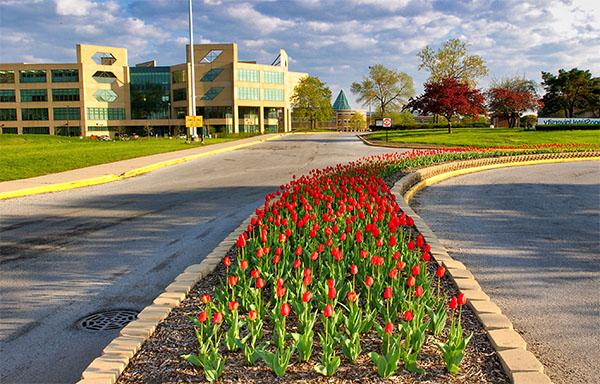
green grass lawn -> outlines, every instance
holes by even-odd
[[[432,144],[448,146],[469,146],[484,147],[507,146],[516,146],[526,144],[593,144],[600,145],[600,130],[547,131],[537,131],[517,129],[485,128],[454,128],[452,134],[448,134],[446,128],[439,129],[416,129],[397,131],[389,131],[389,141],[396,143],[409,143]],[[385,141],[386,137],[385,130],[368,135],[370,139],[381,140]]]
[[[187,145],[184,139],[150,138],[141,138],[137,140],[125,141],[97,141],[75,137],[68,137],[41,135],[6,135],[0,135],[0,181],[14,180],[32,177],[100,164],[160,153],[182,150],[202,146],[198,141]],[[229,135],[225,137],[216,139],[206,139],[204,146],[252,136],[251,134],[243,134],[239,135]]]

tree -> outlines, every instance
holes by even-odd
[[[417,56],[421,61],[418,70],[425,69],[431,73],[428,82],[438,82],[444,79],[450,78],[464,82],[474,88],[476,85],[476,80],[487,75],[488,70],[484,60],[481,56],[475,55],[469,55],[466,43],[458,39],[451,39],[444,43],[442,47],[436,51],[427,46],[420,51]]]
[[[349,121],[349,123],[353,130],[360,130],[364,128],[366,123],[365,120],[364,116],[359,112],[355,112]]]
[[[377,64],[369,68],[369,75],[363,78],[361,83],[353,82],[351,86],[352,93],[357,94],[360,102],[364,105],[376,105],[383,115],[389,110],[396,109],[400,109],[407,101],[411,97],[415,95],[412,78],[406,73],[393,70],[387,68],[381,64]]]
[[[385,117],[391,117],[393,125],[410,125],[415,124],[414,116],[410,112],[405,110],[400,112],[396,111],[387,112]],[[380,119],[384,117],[380,111],[376,111],[373,115],[373,119]]]
[[[331,119],[333,114],[333,110],[331,104],[331,91],[318,77],[306,76],[301,79],[294,89],[294,93],[291,100],[295,115],[302,119],[311,121],[311,129],[316,128],[316,122],[323,121],[327,121]]]
[[[575,116],[576,112],[593,111],[598,109],[598,99],[594,97],[600,95],[600,82],[599,78],[592,78],[592,73],[588,70],[581,70],[574,68],[568,71],[561,69],[558,72],[558,77],[548,72],[542,72],[543,85],[546,93],[543,98],[544,107],[540,115],[547,116],[562,111],[564,117],[571,118]]]
[[[424,114],[434,114],[441,115],[447,119],[448,123],[448,133],[452,133],[451,118],[456,115],[469,115],[473,116],[485,113],[484,103],[485,99],[481,92],[477,89],[471,88],[468,83],[451,78],[446,78],[439,81],[426,83],[424,87],[424,94],[414,99],[411,99],[404,108]]]
[[[529,110],[536,110],[542,107],[542,103],[536,91],[536,82],[522,78],[515,77],[505,79],[499,82],[494,83],[487,93],[488,105],[488,110],[494,115],[504,117],[508,122],[509,128],[512,128],[520,124],[520,115]]]

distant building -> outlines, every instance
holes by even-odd
[[[276,58],[269,66],[238,60],[237,44],[194,44],[196,84],[190,84],[190,47],[186,47],[186,63],[169,66],[156,66],[155,60],[129,67],[126,48],[89,45],[76,45],[77,62],[65,64],[0,64],[0,133],[37,134],[51,134],[75,136],[112,135],[116,132],[130,133],[152,129],[153,133],[173,134],[176,127],[185,127],[185,115],[190,115],[192,85],[196,92],[196,113],[204,117],[205,126],[214,132],[286,132],[291,130],[290,101],[295,85],[306,73],[288,72],[288,55],[282,48]]]
[[[345,131],[366,130],[367,126],[366,121],[364,115],[363,118],[362,123],[357,124],[351,120],[355,114],[360,113],[359,111],[352,109],[342,89],[340,91],[333,105],[334,116],[335,120],[335,125],[337,130]]]

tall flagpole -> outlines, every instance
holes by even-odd
[[[191,82],[191,111],[190,116],[196,116],[196,108],[195,85],[194,53],[193,32],[193,23],[192,4],[192,0],[189,0],[189,30],[190,52],[191,72],[189,77]],[[197,129],[195,126],[191,128],[191,133],[193,137],[197,137]]]

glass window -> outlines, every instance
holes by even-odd
[[[204,64],[205,63],[211,63],[217,59],[222,53],[224,51],[220,50],[210,50],[200,61],[200,63]]]
[[[23,127],[23,134],[42,134],[49,135],[50,133],[49,127]]]
[[[22,120],[26,121],[41,120],[49,120],[48,115],[48,109],[46,108],[24,108],[21,110],[22,114]]]
[[[2,134],[18,134],[18,129],[15,127],[2,127],[2,131],[1,129]]]
[[[81,136],[81,129],[78,125],[74,125],[64,124],[66,125],[59,126],[55,126],[55,135],[62,136],[67,136],[71,137],[76,136]]]
[[[80,97],[79,88],[62,88],[60,89],[52,89],[52,101],[79,101]]]
[[[263,80],[265,83],[278,84],[283,84],[284,82],[284,72],[264,71],[263,73]]]
[[[206,119],[215,119],[232,118],[232,106],[216,106],[212,107],[208,106],[206,107],[197,107],[197,114],[202,116]]]
[[[131,115],[133,119],[165,119],[169,118],[169,106],[171,98],[171,76],[170,67],[162,66],[156,67],[134,67],[130,68],[130,95]]]
[[[258,88],[247,88],[239,87],[241,88],[236,88],[237,90],[237,99],[242,100],[259,100],[259,95],[260,93]]]
[[[125,120],[125,108],[104,108],[88,107],[87,110],[87,118],[91,120]]]
[[[95,99],[101,102],[114,102],[118,97],[118,96],[115,92],[110,89],[100,89],[102,90],[98,90],[94,93]]]
[[[46,71],[44,70],[21,70],[20,73],[20,82],[23,83],[31,83],[46,82]]]
[[[16,109],[14,108],[2,108],[4,109],[0,109],[0,121],[15,121],[17,120],[17,116]]]
[[[0,83],[15,83],[15,80],[14,71],[10,70],[0,70]]]
[[[181,88],[179,89],[174,89],[173,92],[173,101],[177,101],[186,100],[186,88]]]
[[[200,80],[202,82],[209,82],[213,81],[223,72],[223,68],[213,68],[204,74]]]
[[[174,84],[183,83],[187,82],[187,71],[185,70],[176,70],[172,72],[172,83]]]
[[[213,100],[216,96],[220,94],[224,88],[222,87],[212,87],[203,95],[201,99],[204,100]]]
[[[80,108],[76,107],[59,107],[53,109],[53,114],[54,120],[80,120]]]
[[[16,100],[15,90],[9,90],[3,89],[5,90],[0,90],[0,102],[15,102]]]
[[[175,118],[180,119],[184,119],[187,114],[187,107],[176,107],[175,109],[174,107],[175,117]]]
[[[56,70],[51,70],[52,78],[52,82],[56,83],[57,82],[79,82],[78,69],[58,69]]]
[[[243,69],[238,69],[238,79],[239,81],[252,82],[258,82],[260,81],[259,76],[259,71],[255,70]]]
[[[264,95],[263,99],[269,101],[284,101],[284,93],[283,89],[264,89]]]
[[[48,101],[48,95],[46,89],[21,89],[20,92],[21,98],[21,102],[41,102]]]
[[[107,71],[96,71],[92,76],[93,79],[99,83],[109,84],[114,82],[115,80],[116,82],[116,76],[113,72]]]

